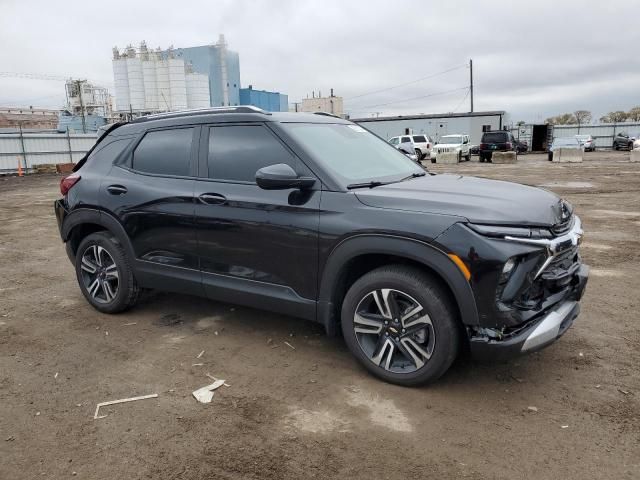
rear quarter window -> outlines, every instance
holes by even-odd
[[[425,136],[418,135],[413,137],[414,142],[421,143],[426,143],[427,141],[425,137]]]
[[[112,164],[129,145],[132,141],[132,137],[123,139],[121,138],[108,139],[108,138],[101,142],[90,155],[87,160],[86,165],[88,166],[109,163],[107,164]]]

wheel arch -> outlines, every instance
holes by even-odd
[[[95,209],[85,208],[80,208],[71,212],[65,219],[61,231],[62,239],[67,245],[67,250],[72,261],[80,243],[86,236],[99,231],[107,231],[114,235],[114,236],[123,247],[131,260],[135,259],[134,251],[124,228],[116,218],[106,212]]]
[[[474,297],[471,287],[459,269],[445,253],[430,244],[412,239],[390,235],[367,235],[351,237],[343,241],[334,248],[325,264],[321,277],[319,286],[317,319],[325,328],[329,335],[337,335],[342,300],[348,289],[357,278],[379,266],[398,263],[416,266],[426,271],[440,281],[450,294],[459,315],[459,319],[463,325],[478,325],[479,319]]]

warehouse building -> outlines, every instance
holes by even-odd
[[[183,59],[186,65],[190,65],[193,71],[207,76],[210,101],[209,106],[235,106],[240,104],[240,71],[239,54],[228,49],[224,35],[220,35],[217,44],[173,49],[165,52],[165,56],[173,55],[177,59]]]
[[[308,112],[312,113],[315,112],[325,112],[340,116],[344,116],[343,102],[343,98],[335,95],[332,88],[329,97],[321,97],[320,91],[317,97],[313,91],[311,98],[306,98],[302,100],[300,109],[295,109],[295,111]]]
[[[365,118],[350,119],[385,139],[405,134],[426,134],[434,141],[438,141],[442,136],[452,134],[469,134],[472,144],[479,144],[484,131],[493,130],[501,130],[511,126],[508,114],[504,111],[487,111],[481,112],[436,114]]]
[[[252,84],[247,88],[241,88],[239,93],[240,105],[252,105],[267,111],[276,112],[280,111],[283,112],[288,111],[288,96],[277,92],[271,92],[263,90],[254,90]]]

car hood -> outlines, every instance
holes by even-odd
[[[516,183],[455,175],[444,174],[440,175],[429,175],[397,183],[356,191],[357,198],[367,206],[389,209],[421,212],[462,217],[473,223],[504,225],[553,226],[561,221],[560,197],[548,191]]]

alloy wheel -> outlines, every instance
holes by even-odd
[[[412,373],[423,367],[429,360],[434,352],[435,342],[435,333],[431,319],[421,304],[407,293],[393,289],[378,289],[366,294],[359,303],[354,314],[354,330],[358,345],[371,362],[391,373]]]
[[[84,285],[90,296],[98,303],[110,303],[117,296],[119,285],[119,277],[116,263],[107,250],[99,245],[93,244],[86,248],[81,257],[81,274]]]

